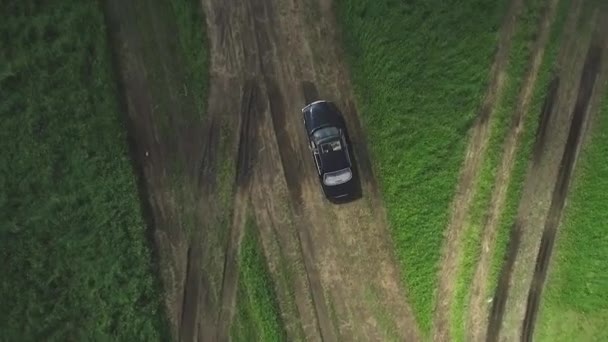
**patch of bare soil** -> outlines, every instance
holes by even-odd
[[[348,124],[353,126],[351,134],[360,168],[370,169],[362,173],[364,184],[374,184],[370,163],[364,152],[350,85],[339,53],[335,48],[333,15],[329,8],[313,3],[271,0],[257,1],[239,1],[205,0],[204,6],[206,10],[212,55],[212,84],[230,79],[240,84],[246,77],[256,79],[267,97],[268,107],[260,120],[260,140],[258,144],[258,157],[252,167],[253,177],[250,194],[254,213],[260,227],[261,239],[273,278],[277,284],[279,301],[282,308],[290,308],[289,291],[281,288],[281,271],[286,259],[298,263],[303,267],[294,271],[289,283],[294,295],[295,312],[283,312],[291,337],[298,334],[296,318],[300,319],[303,335],[312,340],[383,340],[393,337],[399,340],[419,340],[418,335],[395,264],[383,210],[373,191],[368,195],[373,201],[357,201],[337,206],[330,204],[323,198],[302,125],[301,110],[308,98],[319,95],[325,99],[334,100],[344,111]],[[238,102],[234,93],[224,92],[220,102]],[[315,26],[311,26],[305,15],[316,10]],[[228,323],[222,323],[220,336],[227,336]],[[315,53],[323,51],[327,58],[315,59]],[[318,35],[317,28],[332,34]],[[302,81],[309,81],[303,90]],[[235,115],[226,111],[223,115]]]
[[[556,76],[559,80],[559,87],[553,97],[554,104],[545,106],[552,113],[543,113],[535,147],[535,154],[528,172],[518,213],[517,223],[513,228],[506,258],[500,277],[491,312],[487,335],[487,339],[491,341],[502,340],[531,339],[536,312],[556,229],[559,223],[569,181],[575,162],[588,112],[589,97],[597,92],[593,90],[598,72],[600,52],[595,38],[591,40],[591,29],[597,22],[597,15],[588,24],[582,33],[577,31],[578,12],[573,10],[566,27],[567,33],[558,58],[559,69]],[[534,271],[532,265],[536,265]]]
[[[452,204],[450,220],[445,234],[440,267],[438,288],[436,294],[436,302],[433,321],[433,336],[435,341],[449,341],[451,337],[450,330],[450,315],[455,285],[455,281],[461,249],[461,235],[465,222],[475,191],[475,187],[489,138],[489,119],[493,111],[495,101],[499,98],[503,88],[505,70],[508,60],[512,37],[515,31],[516,21],[523,4],[523,0],[512,0],[500,31],[497,52],[491,70],[490,83],[475,124],[472,129],[462,171],[460,175],[455,197]]]
[[[539,69],[544,55],[545,47],[550,35],[550,28],[555,15],[558,1],[554,0],[548,4],[539,23],[539,32],[530,57],[530,65],[524,77],[522,89],[520,90],[517,107],[514,111],[510,129],[504,144],[501,163],[497,172],[497,176],[491,197],[489,212],[486,216],[486,221],[483,225],[482,238],[482,249],[471,287],[471,295],[469,303],[467,329],[468,335],[467,340],[474,341],[483,341],[487,325],[488,308],[486,299],[488,276],[495,243],[497,225],[502,211],[510,181],[519,139],[522,132],[524,117],[528,112],[529,104],[535,87]]]

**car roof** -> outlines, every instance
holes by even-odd
[[[342,140],[332,139],[334,140],[322,143],[320,147],[321,151],[320,150],[321,167],[323,172],[331,172],[347,168],[351,166],[347,157],[348,150],[347,150],[346,146],[342,145]],[[332,145],[334,146],[327,146]]]

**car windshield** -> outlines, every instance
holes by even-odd
[[[347,182],[351,180],[352,176],[352,173],[350,168],[347,168],[333,172],[326,173],[323,178],[323,181],[326,186],[330,186],[339,185]]]
[[[317,144],[322,141],[323,141],[329,138],[334,138],[339,136],[339,130],[335,127],[324,127],[314,132],[313,135],[314,139]]]

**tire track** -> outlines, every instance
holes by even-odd
[[[542,235],[542,228],[545,224],[560,166],[560,160],[566,148],[566,141],[585,60],[595,20],[591,20],[585,27],[578,26],[583,2],[574,0],[571,4],[571,9],[564,27],[557,59],[555,75],[543,107],[544,113],[539,115],[540,125],[537,130],[537,139],[534,143],[532,159],[529,163],[515,222],[510,232],[510,239],[494,296],[486,335],[487,341],[510,340],[520,339],[522,324],[526,308],[526,300],[533,276],[532,266],[536,260]]]
[[[538,309],[556,236],[558,226],[560,222],[573,171],[576,163],[583,135],[589,114],[589,105],[593,94],[596,90],[596,83],[601,65],[603,50],[596,42],[592,42],[589,48],[581,77],[580,85],[565,149],[561,160],[558,176],[553,192],[550,209],[547,216],[535,267],[534,274],[528,296],[526,310],[522,330],[521,341],[532,341]]]
[[[257,116],[265,110],[264,105],[260,98],[258,84],[253,80],[248,80],[243,87],[241,103],[240,138],[238,148],[235,183],[237,187],[234,201],[233,218],[229,238],[227,242],[220,296],[220,305],[217,323],[217,341],[228,341],[230,327],[234,315],[239,275],[239,260],[241,242],[244,234],[248,206],[252,167],[255,161],[257,133]]]
[[[285,112],[282,97],[276,85],[272,81],[268,80],[269,89],[270,109],[273,126],[279,148],[280,159],[283,167],[288,189],[296,216],[299,220],[296,224],[300,249],[302,254],[308,282],[311,289],[311,295],[316,314],[316,318],[323,341],[338,341],[335,332],[326,303],[326,300],[314,257],[313,244],[312,239],[307,229],[311,224],[301,210],[302,206],[302,201],[300,171],[301,167],[301,162],[296,151],[292,146],[288,135],[278,133],[286,131],[284,114],[285,116]]]
[[[207,229],[212,218],[208,216],[202,220],[198,208],[205,207],[216,179],[213,173],[216,163],[213,151],[217,142],[215,136],[209,135],[209,139],[202,139],[210,126],[193,119],[197,116],[196,107],[191,97],[177,97],[181,92],[181,87],[189,82],[184,78],[183,57],[168,38],[167,32],[173,32],[177,28],[167,3],[152,3],[142,12],[142,1],[126,3],[114,0],[102,2],[109,42],[112,47],[112,58],[117,74],[118,92],[126,97],[124,105],[128,116],[129,142],[141,158],[137,158],[143,183],[147,184],[146,200],[150,205],[148,214],[155,224],[149,231],[153,236],[164,290],[164,300],[173,340],[188,340],[205,339],[214,328],[217,306],[213,300],[214,276],[220,276],[221,271],[212,264],[203,273],[203,265],[208,265],[209,245],[213,245],[215,235]],[[176,186],[174,180],[179,178],[185,186]],[[199,228],[192,234],[186,230],[193,226]],[[203,187],[198,181],[202,178],[206,178]],[[200,158],[200,150],[206,151]],[[201,169],[201,163],[206,167]]]
[[[560,85],[560,79],[558,76],[554,76],[549,85],[549,88],[542,109],[535,137],[535,142],[532,154],[532,160],[535,164],[538,162],[547,138],[546,134],[547,132],[547,126],[553,112],[554,105],[557,101],[558,92]]]
[[[295,215],[298,219],[296,223],[297,236],[304,265],[307,280],[320,334],[323,341],[336,341],[335,329],[332,325],[323,289],[314,256],[312,239],[307,228],[310,224],[301,212],[302,204],[302,162],[291,141],[291,137],[287,133],[286,107],[283,98],[282,93],[277,81],[273,77],[274,60],[268,60],[265,56],[272,56],[273,48],[271,42],[279,43],[276,34],[271,27],[275,9],[271,2],[256,2],[248,6],[253,16],[253,29],[255,33],[255,42],[260,59],[259,67],[262,78],[266,87],[272,124],[274,128],[275,138],[279,147],[279,154],[292,204]]]
[[[484,340],[491,341],[497,340],[506,302],[508,290],[508,285],[511,278],[511,270],[513,269],[520,245],[522,230],[522,222],[518,219],[511,228],[506,251],[505,260],[492,303],[492,307],[487,317],[488,321],[484,335],[475,335],[480,337],[474,341]],[[557,97],[559,82],[559,78],[555,78],[548,96],[546,97],[541,116],[544,120],[543,124],[546,125],[551,115],[550,111],[552,111],[554,102],[557,102]],[[479,294],[483,297],[483,292]]]
[[[489,119],[493,111],[495,102],[502,92],[504,83],[504,70],[507,64],[513,36],[516,28],[516,20],[522,8],[523,0],[512,0],[500,30],[498,47],[491,70],[491,79],[476,122],[471,134],[463,166],[452,207],[450,220],[445,234],[440,269],[438,275],[439,279],[433,321],[433,341],[449,341],[451,337],[450,326],[450,314],[455,286],[454,280],[456,276],[459,257],[461,253],[461,237],[462,229],[474,195],[475,184],[477,179],[489,137]]]
[[[298,235],[298,224],[294,217],[293,210],[289,200],[290,196],[285,178],[282,164],[278,163],[280,159],[279,145],[276,139],[276,132],[272,123],[272,117],[269,103],[260,124],[261,130],[261,137],[259,149],[260,153],[256,164],[252,189],[252,203],[270,271],[277,287],[277,294],[288,333],[288,340],[300,340],[303,335],[305,341],[319,341],[322,337],[306,269],[302,255],[302,250]],[[282,108],[282,102],[278,105],[272,104],[276,108]],[[276,170],[271,173],[267,170]]]
[[[537,82],[539,69],[543,60],[546,45],[550,36],[550,28],[555,16],[558,0],[552,0],[539,20],[538,38],[534,44],[530,58],[531,67],[527,70],[523,82],[523,86],[520,92],[508,135],[505,141],[501,163],[497,172],[497,176],[491,198],[489,213],[483,226],[482,247],[480,256],[473,279],[468,315],[469,319],[467,323],[469,334],[468,339],[474,341],[482,341],[484,337],[487,314],[487,308],[485,304],[485,298],[487,290],[488,278],[495,242],[497,225],[505,202],[520,137],[523,130],[524,117],[528,114],[530,101]]]

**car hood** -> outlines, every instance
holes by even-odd
[[[340,116],[331,109],[328,105],[324,103],[314,105],[306,111],[304,113],[305,118],[306,122],[306,129],[308,134],[312,134],[312,132],[320,128],[330,126],[339,127],[339,128],[343,126],[342,121]]]

